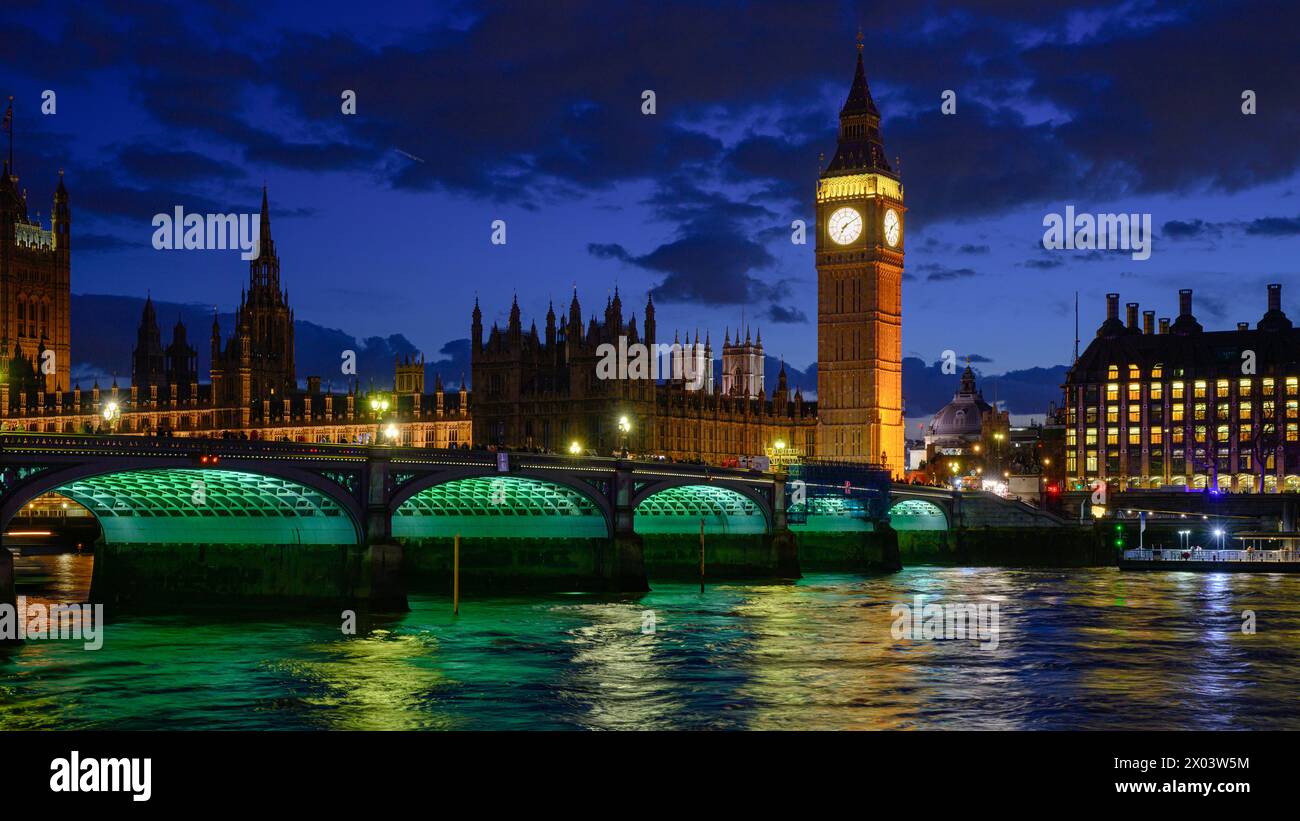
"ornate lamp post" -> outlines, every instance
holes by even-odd
[[[388,398],[379,396],[372,396],[369,401],[370,408],[375,419],[376,429],[373,441],[377,444],[380,439],[380,435],[383,416],[388,412],[390,405]]]
[[[621,449],[623,458],[627,458],[629,454],[628,449],[628,435],[631,429],[631,425],[628,417],[624,415],[619,418],[618,423],[618,427],[621,437]]]
[[[121,415],[121,409],[117,402],[109,402],[104,408],[102,413],[105,423],[109,428],[109,434],[116,433],[116,428]]]

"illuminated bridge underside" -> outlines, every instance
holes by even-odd
[[[807,514],[802,517],[804,521],[795,521],[790,524],[791,530],[798,532],[859,532],[870,531],[874,529],[866,513],[865,505],[861,500],[836,496],[821,496],[809,498],[804,504]],[[797,513],[800,509],[794,505],[791,509]]]
[[[78,480],[53,491],[82,505],[94,514],[104,530],[105,541],[114,544],[356,544],[357,531],[347,512],[319,491],[279,478],[234,471],[206,469],[161,469],[115,473]]]
[[[897,530],[948,530],[948,522],[943,510],[932,502],[916,499],[907,499],[894,504],[889,511],[891,526]]]
[[[705,533],[726,534],[765,534],[768,528],[766,518],[755,502],[738,492],[717,486],[689,485],[669,488],[654,493],[636,506],[633,519],[634,530],[638,533],[649,534],[699,533],[701,519],[705,520]]]
[[[568,487],[538,480],[509,477],[459,479],[425,489],[413,495],[398,508],[392,520],[392,536],[400,538],[450,537],[454,535],[505,538],[602,538],[608,536],[608,525],[602,512],[588,497]]]

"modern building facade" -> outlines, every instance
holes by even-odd
[[[1108,294],[1105,320],[1066,378],[1065,391],[1065,475],[1069,486],[1082,490],[1100,478],[1116,489],[1180,486],[1238,492],[1300,492],[1300,332],[1281,309],[1281,284],[1269,284],[1265,312],[1255,325],[1241,321],[1234,330],[1206,331],[1193,315],[1192,290],[1180,290],[1178,317],[1156,321],[1154,311],[1144,311],[1140,324],[1138,303],[1128,303],[1126,322],[1119,317],[1119,294]]]

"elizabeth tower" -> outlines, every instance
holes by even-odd
[[[841,110],[837,152],[818,180],[816,199],[816,263],[818,271],[818,456],[845,461],[884,463],[896,476],[904,470],[904,431],[901,383],[901,294],[905,237],[903,187],[898,174],[887,161],[880,130],[880,115],[866,82],[860,34],[856,70],[847,100]]]

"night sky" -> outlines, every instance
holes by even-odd
[[[1164,316],[1176,314],[1178,287],[1194,287],[1196,314],[1210,330],[1260,318],[1265,282],[1284,282],[1284,309],[1300,318],[1300,53],[1297,3],[1050,2],[934,3],[465,2],[188,2],[167,8],[129,1],[77,4],[10,1],[0,13],[1,93],[14,95],[16,169],[47,224],[57,169],[64,168],[73,211],[73,290],[233,308],[248,272],[237,251],[155,251],[150,244],[157,212],[255,212],[268,184],[283,280],[299,318],[364,336],[401,333],[433,356],[450,340],[466,337],[476,292],[487,323],[504,321],[516,292],[525,318],[543,327],[548,298],[565,307],[576,281],[586,315],[600,311],[615,283],[641,325],[645,294],[655,293],[661,340],[676,328],[710,330],[715,341],[742,319],[761,327],[767,351],[805,369],[816,357],[816,282],[812,246],[790,243],[791,220],[811,220],[819,153],[833,154],[838,112],[851,81],[858,25],[887,151],[900,158],[908,210],[903,354],[934,362],[945,348],[974,356],[986,373],[1068,363],[1073,342],[1073,299],[1079,291],[1084,345],[1101,319],[1107,290]],[[1070,204],[1081,212],[1150,212],[1156,235],[1150,260],[1134,262],[1127,253],[1043,250],[1043,217]],[[506,220],[508,244],[491,245],[491,222]],[[57,92],[57,114],[39,113],[44,89]],[[939,113],[944,89],[957,92],[957,114]],[[345,88],[357,93],[356,116],[339,111]],[[657,114],[640,113],[645,88],[657,93]],[[1244,89],[1257,93],[1257,115],[1241,113]]]

